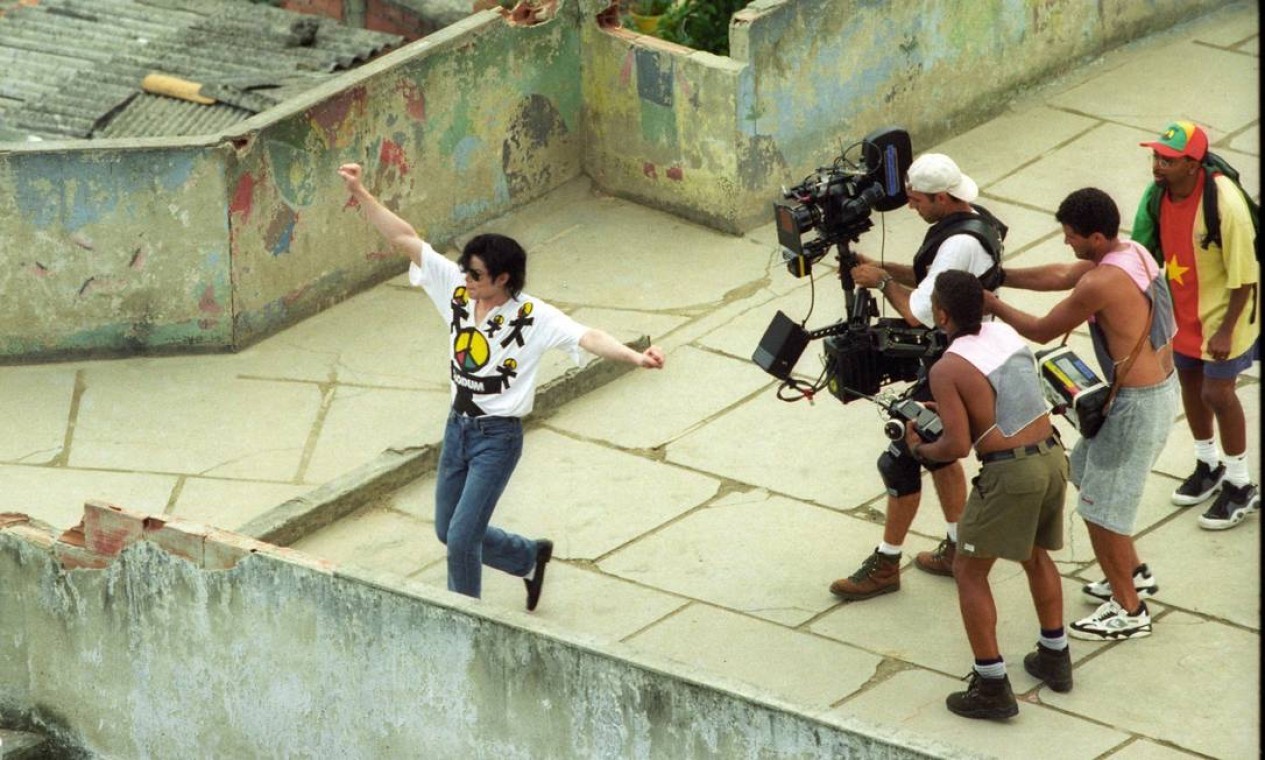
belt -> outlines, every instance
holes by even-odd
[[[507,416],[479,415],[475,416],[466,414],[455,409],[450,409],[450,418],[455,418],[459,423],[476,427],[481,430],[485,429],[488,425],[497,425],[509,422],[517,423],[521,423],[521,418],[517,417]]]
[[[1049,451],[1061,443],[1054,435],[1043,441],[1044,442],[978,455],[980,463],[989,463],[1003,461],[1037,455]]]

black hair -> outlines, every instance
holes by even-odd
[[[933,297],[940,308],[944,309],[958,330],[952,337],[964,334],[979,334],[983,315],[984,289],[978,278],[968,272],[961,270],[945,270],[937,276],[933,290]]]
[[[1057,221],[1067,226],[1079,236],[1088,237],[1097,231],[1110,241],[1118,236],[1120,223],[1120,215],[1117,205],[1107,193],[1097,188],[1087,187],[1072,192],[1061,202],[1055,215]]]
[[[487,270],[487,276],[493,280],[503,274],[509,274],[507,289],[511,297],[517,298],[525,284],[526,272],[526,252],[516,240],[507,236],[494,233],[484,233],[476,236],[466,243],[456,263],[463,269],[468,269],[472,257],[480,257]]]

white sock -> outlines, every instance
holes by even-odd
[[[947,536],[952,542],[956,544],[958,539],[958,533],[957,529],[958,525],[956,522],[946,523],[946,530]]]
[[[892,545],[882,540],[877,548],[880,553],[890,556],[899,556],[902,552],[902,545]]]
[[[1195,453],[1197,460],[1205,462],[1210,468],[1215,469],[1218,464],[1218,455],[1215,438],[1210,438],[1206,440],[1194,440]]]
[[[1248,484],[1250,481],[1248,470],[1247,456],[1246,451],[1241,454],[1236,456],[1225,455],[1224,462],[1226,467],[1225,480],[1236,487],[1242,487]]]
[[[977,660],[973,669],[983,677],[993,679],[999,679],[1005,677],[1007,673],[1004,660],[994,663],[982,664]]]

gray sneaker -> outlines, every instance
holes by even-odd
[[[1224,463],[1218,463],[1215,469],[1202,460],[1198,460],[1195,471],[1172,493],[1171,498],[1172,503],[1178,506],[1191,506],[1201,503],[1210,497],[1221,487],[1225,472],[1225,467]]]
[[[1136,568],[1133,577],[1133,581],[1136,593],[1141,600],[1153,597],[1159,590],[1158,584],[1145,562]],[[1109,582],[1105,579],[1084,585],[1082,591],[1086,601],[1096,604],[1100,604],[1111,599],[1112,594]]]
[[[1223,484],[1221,492],[1210,508],[1198,518],[1199,527],[1210,530],[1223,530],[1231,528],[1243,521],[1249,513],[1259,509],[1260,499],[1258,485],[1250,483],[1240,487],[1227,483]]]

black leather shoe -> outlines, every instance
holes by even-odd
[[[531,612],[536,608],[542,591],[546,567],[551,558],[553,545],[549,539],[541,539],[536,542],[538,546],[534,572],[530,578],[524,578],[527,594],[526,609]]]

